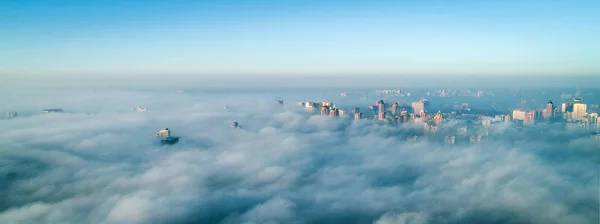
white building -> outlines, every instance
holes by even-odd
[[[572,105],[574,106],[573,107],[572,120],[578,121],[585,120],[585,116],[587,115],[587,105],[582,103],[576,103]]]
[[[526,112],[521,110],[514,110],[513,113],[512,119],[515,120],[525,120],[526,116]]]
[[[170,135],[170,130],[167,128],[165,128],[157,132],[157,137],[169,137]]]

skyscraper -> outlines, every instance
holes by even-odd
[[[521,121],[525,120],[526,114],[526,112],[521,110],[514,110],[513,112],[512,119],[515,120],[521,120]]]
[[[590,123],[590,127],[597,130],[600,130],[600,127],[598,123],[599,119],[598,113],[590,113],[587,115],[588,123]]]
[[[581,98],[574,98],[573,103],[573,107],[572,120],[576,121],[580,121],[585,120],[585,116],[587,115],[587,105],[582,103],[582,102]]]
[[[381,112],[385,111],[385,104],[383,100],[378,100],[376,104],[378,108],[378,111]]]
[[[339,112],[338,108],[332,108],[330,111],[330,117],[337,117],[339,116]]]
[[[355,112],[354,117],[355,121],[356,120],[362,119],[362,113],[359,112]]]
[[[327,106],[322,106],[320,110],[321,115],[329,115],[329,107]]]
[[[535,124],[535,111],[531,111],[527,113],[523,122],[524,125],[531,125]]]
[[[392,115],[396,115],[398,112],[399,106],[400,106],[398,102],[394,102],[391,107],[391,113]]]
[[[503,121],[506,123],[512,122],[510,121],[512,120],[510,115],[506,115],[503,117]]]
[[[577,104],[573,104],[573,108],[572,119],[578,121],[584,120],[587,113],[587,105],[585,104],[579,103]]]
[[[434,121],[437,126],[439,126],[443,123],[443,119],[444,119],[442,114],[441,111],[438,111],[436,115],[434,117]]]
[[[549,120],[553,118],[554,118],[554,112],[555,108],[552,101],[550,101],[546,104],[546,108],[542,111],[542,116],[544,120]]]
[[[379,111],[378,114],[378,120],[383,121],[385,118],[385,112],[383,111]]]
[[[404,123],[408,123],[409,122],[411,118],[407,111],[402,111],[398,117],[397,118],[398,125],[400,125]]]
[[[413,102],[411,105],[414,113],[419,113],[422,111],[427,112],[429,105],[429,101],[425,99],[421,99],[423,100]]]

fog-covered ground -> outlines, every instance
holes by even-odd
[[[409,223],[599,223],[599,144],[590,139],[550,127],[546,134],[567,137],[554,141],[534,136],[529,140],[508,143],[508,139],[527,139],[521,135],[538,135],[538,131],[520,132],[507,125],[498,126],[491,132],[505,136],[492,138],[483,144],[446,146],[426,141],[406,142],[407,129],[380,125],[364,120],[359,121],[313,116],[294,105],[297,99],[327,100],[327,95],[316,92],[284,97],[285,107],[277,107],[274,102],[277,92],[239,92],[215,93],[199,92],[90,90],[51,90],[23,91],[1,97],[3,110],[17,110],[21,116],[17,118],[0,120],[0,217],[0,223]],[[156,142],[155,132],[164,127],[172,128],[173,134],[183,137],[175,146],[162,146]],[[66,113],[40,114],[41,108],[63,108]],[[135,112],[130,109],[138,105],[149,108],[147,112]],[[237,120],[243,129],[231,129],[230,123]]]

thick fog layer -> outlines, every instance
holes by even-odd
[[[284,98],[285,106],[277,107],[271,94],[194,94],[171,91],[153,92],[85,92],[26,94],[4,101],[20,113],[18,118],[0,120],[0,223],[379,223],[572,223],[599,223],[598,143],[589,138],[546,126],[540,126],[544,131],[517,132],[511,125],[496,126],[492,134],[504,134],[475,145],[461,144],[449,146],[427,141],[407,142],[408,129],[376,124],[367,120],[337,119],[310,114]],[[161,128],[169,128],[182,139],[174,146],[160,146],[154,134]],[[63,108],[66,113],[40,114],[41,108]],[[131,111],[137,105],[149,108],[146,112]],[[243,128],[234,130],[229,125],[236,120]]]

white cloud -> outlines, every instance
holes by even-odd
[[[391,213],[387,213],[385,214],[374,223],[376,224],[427,224],[428,222],[428,215],[421,213],[409,212],[397,214]]]
[[[147,199],[138,197],[127,197],[118,201],[108,215],[108,219],[110,222],[121,223],[139,223],[143,221],[149,215],[148,211],[149,203],[150,203]]]
[[[308,115],[289,103],[283,109],[275,107],[269,97],[251,96],[133,92],[81,93],[67,101],[62,94],[73,93],[55,93],[53,98],[26,96],[18,102],[5,101],[24,111],[20,118],[0,121],[4,131],[0,133],[0,197],[0,223],[279,223],[483,223],[598,223],[598,204],[597,147],[594,142],[558,130],[547,134],[561,139],[557,143],[546,139],[518,142],[495,139],[480,145],[456,145],[448,148],[433,142],[406,143],[407,128],[382,126],[366,121],[337,120],[326,117]],[[165,126],[183,137],[177,145],[161,146],[155,142],[154,133]],[[73,113],[41,115],[20,102],[42,105],[60,105]],[[522,134],[509,127],[498,127],[502,133],[517,137]],[[139,104],[149,108],[145,113],[132,112],[131,108]],[[244,129],[232,129],[228,124],[238,120]],[[80,113],[98,112],[90,116]]]

